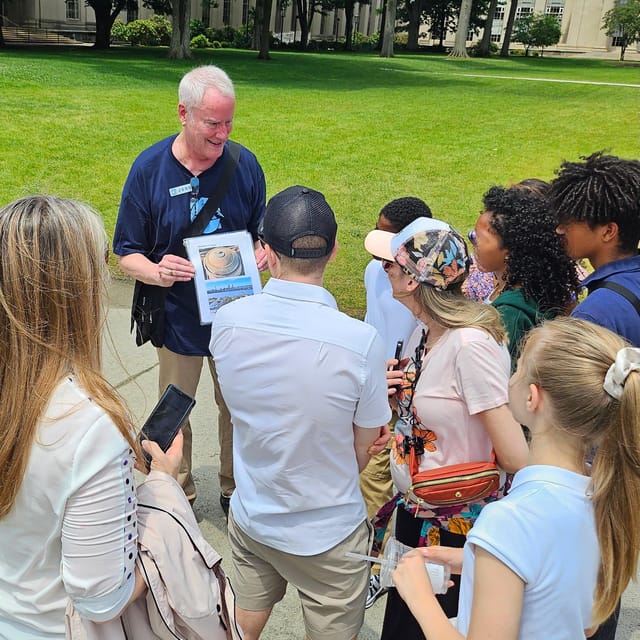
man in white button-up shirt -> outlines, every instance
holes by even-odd
[[[310,640],[348,640],[356,637],[362,624],[368,581],[368,563],[346,557],[346,551],[368,553],[371,534],[357,478],[372,453],[378,453],[387,444],[390,413],[387,398],[384,343],[373,328],[338,311],[335,300],[323,286],[324,267],[336,255],[336,220],[323,194],[297,185],[280,193],[270,200],[260,232],[272,276],[261,294],[234,301],[218,310],[210,347],[234,427],[234,464],[236,484],[229,516],[229,537],[233,555],[233,585],[237,597],[238,619],[247,640],[258,639],[274,605],[283,597],[288,582],[300,593],[307,635]]]

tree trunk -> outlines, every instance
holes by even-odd
[[[460,11],[458,18],[454,47],[450,54],[450,57],[468,58],[468,54],[466,48],[467,35],[468,35],[471,10],[472,6],[472,0],[462,0]]]
[[[396,0],[386,0],[386,9],[383,17],[384,23],[384,29],[380,54],[380,57],[388,58],[393,57],[394,53],[395,17],[396,19]]]
[[[124,7],[126,1],[122,0],[112,4],[112,0],[90,0],[86,3],[94,10],[96,25],[96,37],[94,45],[95,49],[108,49],[110,46],[111,28],[115,19],[119,13]]]
[[[512,33],[518,4],[518,0],[512,0],[511,3],[504,35],[503,43],[501,48],[500,55],[502,57],[509,57],[509,51]]]
[[[190,42],[190,0],[172,0],[172,29],[171,40],[168,57],[174,59],[187,59],[191,58]]]
[[[308,16],[307,17],[308,9],[308,3],[304,0],[296,0],[297,9],[297,19],[300,25],[301,33],[301,37],[300,42],[303,49],[307,49],[309,35]]]
[[[387,12],[388,0],[383,0],[382,13],[382,17],[377,45],[377,49],[382,52],[383,48],[384,39],[386,30],[386,18]],[[383,57],[389,57],[388,55]]]
[[[353,19],[354,11],[354,0],[346,0],[344,8],[345,14],[345,50],[352,50]]]
[[[421,17],[423,6],[423,0],[414,0],[406,4],[409,16],[408,29],[407,50],[412,51],[418,51],[418,45],[419,31],[421,23]]]
[[[490,49],[492,26],[498,2],[498,0],[490,0],[490,4],[488,9],[486,21],[481,42],[478,48],[478,57],[490,57]]]
[[[269,60],[270,58],[269,48],[270,38],[270,23],[273,4],[273,0],[260,0],[256,4],[256,22],[258,22],[258,5],[261,5],[261,16],[260,23],[255,25],[255,29],[258,39],[258,59]]]

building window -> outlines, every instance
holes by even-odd
[[[66,19],[71,20],[79,20],[79,0],[66,0]]]
[[[499,33],[494,33],[496,34],[491,34],[490,39],[493,42],[500,42],[501,40],[501,34]]]
[[[230,23],[231,4],[231,0],[224,0],[223,3],[223,24],[225,25],[229,25]]]
[[[533,13],[533,7],[526,7],[528,6],[520,7],[520,5],[517,9],[515,18],[516,22],[517,20]]]
[[[243,0],[242,7],[242,25],[246,25],[248,21],[249,5],[249,0]]]
[[[467,36],[467,41],[473,41],[475,34],[473,30],[469,30]]]
[[[614,35],[612,38],[612,46],[615,47],[620,47],[624,44],[622,35]]]
[[[127,23],[138,19],[138,15],[139,9],[137,2],[129,2],[127,5]]]
[[[505,12],[505,8],[502,4],[501,6],[497,6],[494,15],[494,22],[499,21],[503,21],[504,19]]]
[[[545,9],[545,15],[553,15],[557,19],[559,24],[561,24],[563,15],[564,7],[563,5],[556,4],[552,4],[548,3]]]

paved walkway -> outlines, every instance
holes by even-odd
[[[157,364],[155,350],[148,344],[138,348],[129,332],[129,309],[133,288],[129,282],[114,281],[111,293],[111,304],[108,320],[108,334],[105,341],[104,358],[105,373],[110,382],[115,385],[128,403],[138,423],[142,423],[155,404],[157,397]],[[218,502],[219,490],[217,476],[219,463],[216,427],[216,408],[213,399],[213,387],[206,369],[196,397],[197,403],[192,414],[191,421],[194,434],[194,475],[198,493],[195,512],[205,537],[224,558],[223,565],[229,572],[230,552],[226,537],[226,525],[224,516]],[[285,599],[277,605],[262,636],[262,640],[304,640],[304,630],[298,600],[294,591],[290,588]],[[635,585],[628,590],[623,603],[622,620],[616,640],[640,640],[640,593]],[[359,636],[359,640],[375,640],[379,638],[384,610],[384,597],[366,612],[365,624]],[[552,626],[548,638],[553,639]]]

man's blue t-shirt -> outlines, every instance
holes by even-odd
[[[216,188],[223,164],[219,159],[213,166],[197,176],[197,184],[192,184],[193,174],[176,159],[171,150],[175,134],[153,145],[141,153],[133,163],[124,187],[114,234],[113,250],[119,257],[140,252],[157,264],[165,254],[182,254],[182,242],[191,224],[191,213],[194,208],[199,211]],[[242,146],[237,169],[218,209],[204,233],[218,233],[246,230],[256,239],[258,226],[265,209],[266,189],[264,174],[255,156]],[[166,309],[165,346],[171,351],[186,355],[207,355],[212,326],[200,324],[194,282],[176,282],[167,292]],[[228,143],[223,153],[228,154]]]
[[[624,297],[615,291],[604,288],[593,289],[594,284],[604,280],[622,285],[640,299],[640,255],[608,263],[597,269],[584,280],[584,284],[589,290],[589,295],[571,312],[573,317],[584,319],[609,329],[626,339],[635,347],[640,347],[640,316],[631,303]]]

